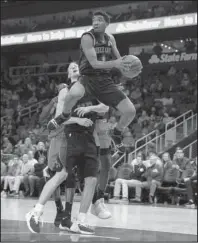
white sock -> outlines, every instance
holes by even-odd
[[[35,211],[41,214],[42,214],[44,207],[44,205],[37,203],[34,208]]]
[[[84,223],[86,216],[86,214],[84,213],[79,213],[77,220],[78,221]]]

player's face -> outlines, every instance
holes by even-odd
[[[107,24],[103,16],[99,15],[95,16],[94,16],[92,20],[92,22],[93,28],[95,32],[100,33],[105,32],[105,30],[107,26]]]
[[[72,63],[69,65],[68,72],[68,77],[73,78],[74,77],[78,77],[80,75],[79,72],[79,67],[76,63]]]

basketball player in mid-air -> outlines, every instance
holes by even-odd
[[[116,45],[115,39],[112,35],[105,33],[105,31],[110,21],[108,15],[102,11],[98,11],[93,14],[92,24],[93,29],[83,34],[81,38],[81,46],[80,51],[81,53],[79,62],[80,72],[81,73],[80,82],[78,82],[71,88],[66,97],[62,114],[49,122],[48,125],[48,129],[51,130],[55,129],[61,124],[69,119],[71,110],[77,102],[84,94],[86,90],[97,98],[99,101],[108,106],[116,108],[121,114],[120,119],[113,131],[112,137],[117,144],[121,144],[122,137],[122,133],[127,126],[131,123],[135,116],[136,111],[134,106],[130,100],[122,91],[118,89],[110,75],[110,71],[112,68],[123,69],[128,69],[128,63],[124,63],[124,58],[121,57]],[[141,68],[135,65],[130,68],[133,68],[135,73],[139,74]]]

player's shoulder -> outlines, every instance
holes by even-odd
[[[106,33],[107,37],[113,42],[115,42],[115,39],[113,35],[109,33]]]

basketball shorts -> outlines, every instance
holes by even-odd
[[[92,177],[96,177],[98,172],[99,164],[97,149],[93,135],[92,135],[87,132],[71,132],[67,134],[67,149],[66,158],[65,163],[66,161],[65,167],[69,175],[70,174],[72,173],[72,169],[77,165],[79,169],[81,176],[81,178]]]
[[[107,74],[98,74],[94,75],[83,75],[81,76],[80,81],[83,85],[88,93],[89,93],[93,95],[101,102],[108,106],[116,108],[119,103],[126,98],[126,95],[120,90],[118,88],[111,77]]]
[[[51,138],[48,154],[48,167],[49,167],[51,171],[55,171],[56,172],[61,171],[65,163],[66,156],[67,144],[66,136],[65,135],[64,130],[61,131],[63,132],[60,132],[52,137],[51,135],[50,140]]]

